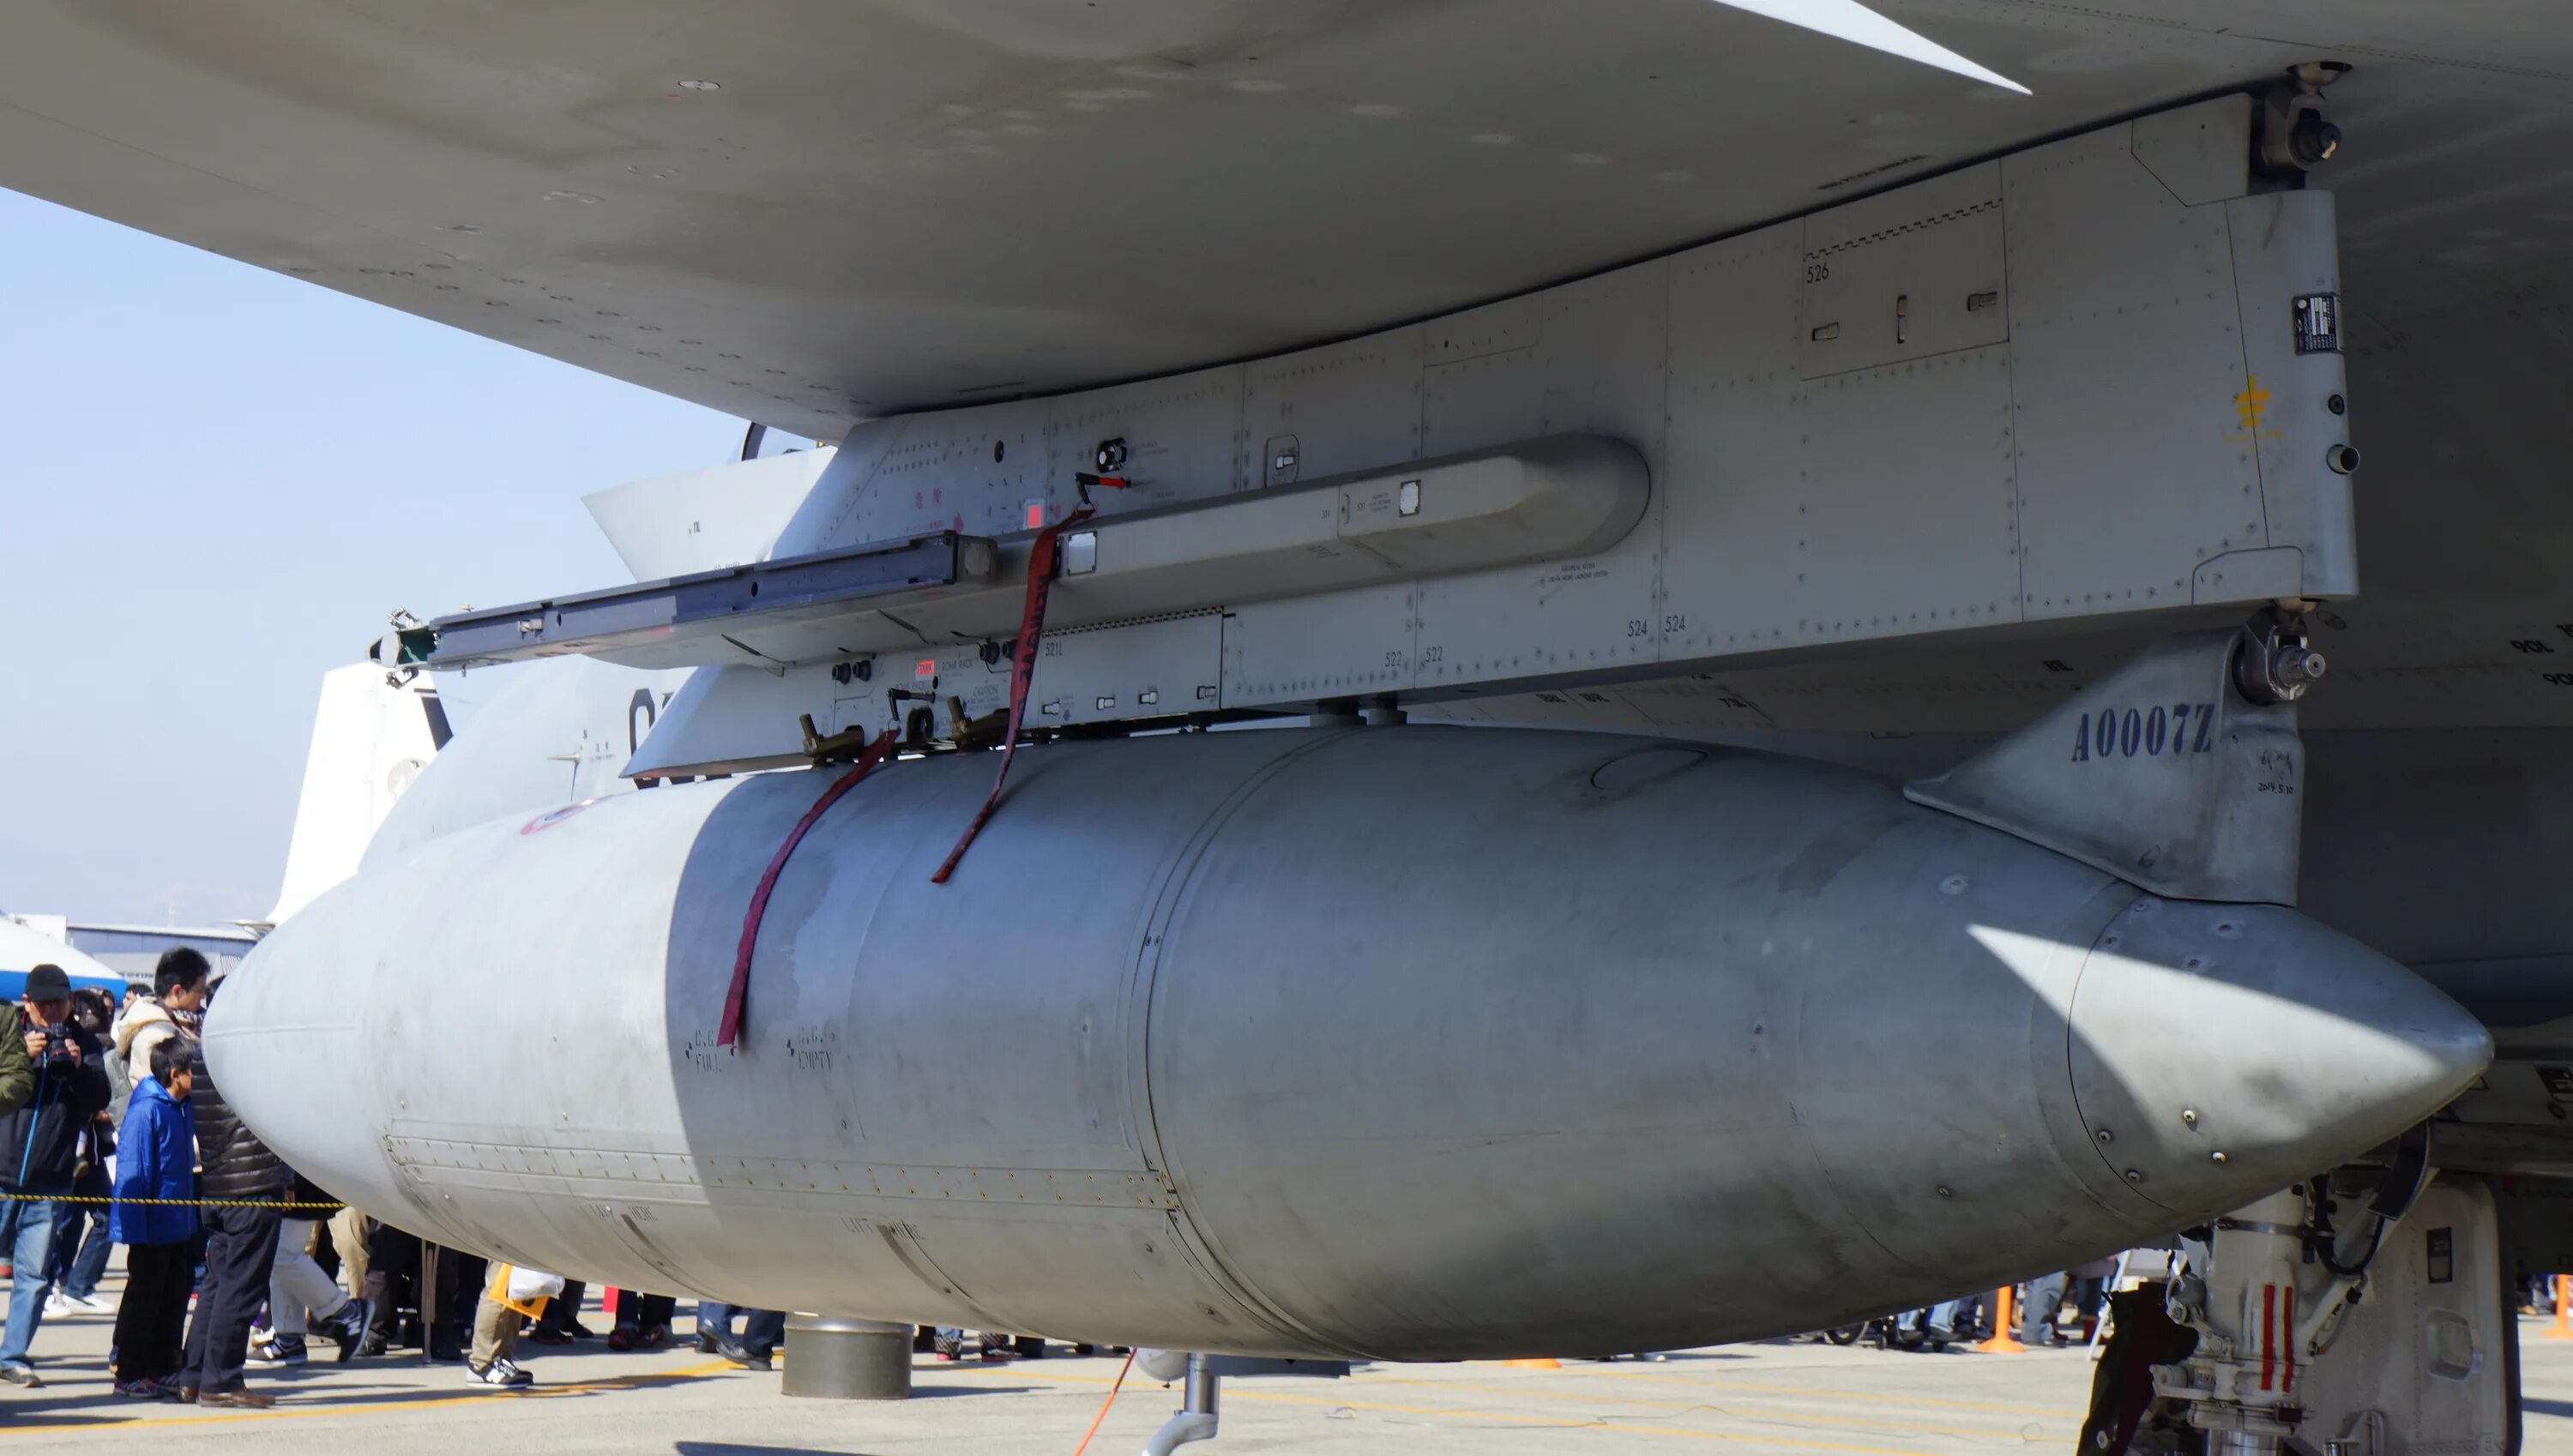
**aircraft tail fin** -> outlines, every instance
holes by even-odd
[[[394,803],[452,733],[433,681],[425,675],[401,686],[391,684],[382,666],[368,661],[325,673],[280,896],[269,921],[279,924],[356,871],[366,847]]]

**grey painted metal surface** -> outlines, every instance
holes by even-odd
[[[2573,850],[2561,818],[2547,810],[2573,796],[2573,760],[2546,730],[2304,732],[2304,840],[2297,900],[2307,914],[2413,967],[2494,1032],[2504,1060],[2444,1114],[2440,1155],[2452,1167],[2525,1172],[2573,1169],[2557,1110],[2573,1100],[2573,904],[2554,892]],[[582,760],[573,792],[581,798],[631,787],[616,776],[628,731],[649,721],[631,705],[637,688],[676,680],[576,658],[521,671],[523,685],[477,714],[457,749],[433,762],[387,830],[384,855],[510,811],[532,815],[561,802],[571,765],[556,755],[563,745],[597,741],[605,756]],[[1610,689],[1494,703],[1490,710],[1579,725],[1616,713],[1682,731],[1763,712],[1793,721],[1820,703],[1862,712],[1881,697],[1914,705],[1925,723],[1983,724],[2055,699],[2073,673],[2013,678],[2013,648],[1915,655],[1862,676],[1829,665],[1657,689]],[[1992,747],[1989,736],[1717,731],[1713,741],[1841,763],[1897,780],[1944,772]],[[2091,670],[2134,644],[2076,642],[2049,647]],[[2338,667],[2326,689],[2298,707],[2306,716],[2333,714],[2352,684]],[[1077,652],[1089,638],[1076,632],[1059,640]]]
[[[830,447],[821,447],[636,480],[585,495],[582,501],[635,580],[661,579],[760,559],[833,453]]]
[[[781,1382],[784,1395],[812,1398],[879,1401],[909,1398],[915,1325],[908,1323],[798,1313],[789,1314],[785,1325],[788,1356]]]
[[[513,676],[473,718],[469,727],[438,752],[387,814],[366,849],[365,865],[390,860],[433,839],[524,808],[546,807],[632,789],[618,772],[648,735],[688,674],[623,668],[573,655],[536,665],[502,668]]]
[[[1650,499],[1650,475],[1637,451],[1614,438],[1563,433],[1382,471],[1118,513],[1067,534],[1050,626],[1096,626],[1219,609],[1229,604],[1576,555],[1613,546],[1633,529]],[[1061,518],[1042,502],[1030,505],[1025,527],[991,540],[965,537],[984,558],[938,583],[898,577],[878,593],[845,592],[819,609],[789,581],[761,580],[766,575],[903,560],[921,537],[837,547],[707,580],[728,589],[656,635],[641,628],[668,616],[653,614],[618,636],[574,640],[547,629],[566,604],[633,601],[653,594],[637,588],[441,619],[440,657],[475,666],[474,644],[502,628],[503,656],[527,657],[575,650],[631,666],[748,663],[769,668],[897,655],[924,642],[1003,641],[1015,635],[1021,615],[1030,542],[1043,521]],[[529,615],[536,625],[513,642],[505,630]],[[733,581],[760,582],[755,601]]]
[[[1118,0],[1067,10],[1047,0],[873,0],[803,12],[720,17],[676,0],[421,18],[317,0],[257,0],[214,19],[156,5],[56,2],[18,7],[0,77],[0,183],[742,415],[830,438],[867,415],[1099,384],[1277,353],[1498,298],[1797,214],[1878,187],[2334,56],[2360,63],[2349,94],[2382,96],[2396,208],[2543,219],[2565,188],[2541,166],[2496,198],[2486,173],[2446,165],[2454,145],[2563,151],[2573,46],[2542,6],[2473,0],[2426,8],[2406,0],[2106,0],[2077,7],[1881,0],[1879,11],[2034,88],[2024,98],[1699,0],[1570,7],[1534,0],[1444,6]],[[2406,258],[2451,251],[2467,228],[2443,224]],[[1253,420],[1250,447],[1310,421]]]
[[[2398,967],[2285,909],[2163,903],[2035,845],[1917,806],[1874,780],[1756,754],[1584,735],[1376,728],[1198,735],[1037,750],[951,886],[926,877],[989,783],[982,757],[904,762],[858,786],[816,827],[779,882],[758,944],[745,1049],[717,1049],[713,1032],[752,880],[823,781],[801,773],[651,790],[457,833],[381,863],[272,935],[218,1007],[209,1038],[219,1077],[264,1135],[327,1186],[443,1239],[575,1273],[762,1303],[1207,1350],[1400,1357],[1599,1351],[1777,1332],[2096,1254],[2363,1148],[2445,1101],[2490,1053],[2482,1028]],[[2170,1155],[2133,1182],[2094,1120],[2198,1110],[2229,1161]],[[523,1077],[459,1078],[452,1049],[466,1041]],[[2110,945],[2136,914],[2155,916],[2151,938]],[[312,1097],[317,1076],[356,1094]]]
[[[460,669],[580,653],[631,666],[770,661],[769,657],[740,640],[752,629],[860,613],[879,603],[908,605],[960,585],[982,585],[996,573],[1000,559],[993,541],[936,530],[924,534],[499,607],[456,613],[404,635],[406,659],[436,669]]]
[[[1452,697],[1557,681],[1696,671],[1756,656],[1951,633],[1982,633],[2344,590],[2355,580],[2347,478],[2325,463],[2349,421],[2323,406],[2347,388],[2341,354],[2294,354],[2288,294],[2335,287],[2331,195],[2304,190],[2249,197],[2248,153],[2172,152],[2171,131],[2192,125],[2239,138],[2251,103],[2237,96],[2069,139],[1702,247],[1492,306],[1294,355],[1075,394],[876,420],[854,428],[775,548],[789,556],[944,526],[996,534],[1063,513],[1098,448],[1127,449],[1134,489],[1101,499],[1103,540],[1122,514],[1291,490],[1281,480],[1355,469],[1397,479],[1410,461],[1561,432],[1625,441],[1650,465],[1653,497],[1632,530],[1610,540],[1551,543],[1540,562],[1446,571],[1425,562],[1378,580],[1313,571],[1285,584],[1247,573],[1216,598],[1131,600],[1127,612],[1222,608],[1192,684],[1215,684],[1220,708],[1297,708],[1339,696]],[[793,751],[797,713],[823,717],[839,699],[827,666],[814,663],[771,685],[708,674],[640,768],[665,773]],[[1014,620],[921,623],[942,686],[976,678],[965,659]],[[1114,717],[1155,716],[1069,663],[1051,663],[1056,694]],[[1113,635],[1116,600],[1100,580],[1107,608],[1068,618]],[[809,635],[767,655],[794,663],[830,644]],[[1080,614],[1083,580],[1067,576],[1060,606]]]
[[[2240,633],[2180,636],[2155,647],[1958,768],[1907,787],[1909,798],[2011,832],[2164,896],[2206,901],[2296,903],[2305,761],[2293,704],[2257,705],[2244,700],[2233,678]]]
[[[248,0],[215,25],[150,4],[20,6],[0,68],[0,177],[13,187],[720,407],[835,436],[849,417],[1155,376],[1362,334],[1760,226],[2169,101],[2274,80],[2282,66],[2336,55],[2359,66],[2330,96],[2348,144],[2326,170],[2344,245],[2351,427],[2368,466],[2351,480],[2373,534],[2364,607],[2330,649],[2348,675],[2313,725],[2388,727],[2573,724],[2560,569],[2572,527],[2553,425],[2573,263],[2559,219],[2573,210],[2573,35],[2542,7],[2488,0],[2425,7],[2405,0],[2095,0],[2076,9],[1963,0],[1880,0],[1884,12],[2036,86],[2024,102],[1694,0],[1583,7],[1502,0],[1439,8],[1271,0],[1241,11],[1174,0],[1118,0],[1077,17],[1034,0],[976,8],[881,0],[777,24],[711,20],[672,0],[392,22],[324,0]],[[1358,467],[1417,436],[1431,452],[1522,431],[1558,390],[1527,363],[1538,320],[1504,306],[1458,314],[1420,343],[1419,411],[1355,411],[1292,357],[1258,366],[1239,438],[1190,457],[1215,465],[1293,439],[1316,469]],[[1839,724],[1785,724],[1918,732],[1965,699],[1999,697],[1985,667],[1899,694],[1875,685],[1914,650],[1847,657]],[[2233,193],[2240,125],[2140,119],[2133,151],[2174,200],[2208,206]],[[996,480],[1053,478],[1041,417],[983,439],[927,443],[908,480],[978,458]],[[2275,400],[2255,432],[2261,458],[2301,459],[2340,418]],[[2248,321],[2301,283],[2254,260],[2236,285]],[[755,81],[701,93],[670,84],[708,56],[735,57]],[[2211,498],[2227,469],[2153,478],[2132,498]],[[1694,307],[1727,317],[1775,308],[1718,276]],[[2330,534],[2267,501],[2272,554]],[[2032,560],[2040,597],[2085,589],[2076,558]],[[2008,674],[2065,689],[2043,664],[2064,652],[2010,652]],[[2103,350],[2158,323],[2134,310],[2104,318]],[[2277,335],[2253,321],[2244,361],[2264,380]],[[2305,223],[2226,204],[2236,235]],[[1588,726],[1630,729],[1660,720],[1624,703]],[[2146,515],[2111,513],[2106,531],[2160,531]],[[1314,676],[1247,660],[1251,682]],[[1297,648],[1282,621],[1263,637],[1285,658]],[[1298,167],[1242,166],[1244,156],[1294,156]],[[2165,387],[2130,369],[2119,387]]]

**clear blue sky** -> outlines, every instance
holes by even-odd
[[[201,922],[265,915],[276,898],[322,672],[358,658],[397,606],[427,615],[621,581],[623,570],[579,503],[584,491],[731,457],[741,420],[261,270],[0,190],[0,909],[71,914],[75,919]]]

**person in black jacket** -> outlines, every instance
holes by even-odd
[[[23,1046],[35,1069],[34,1089],[24,1105],[0,1122],[0,1191],[14,1195],[0,1202],[0,1249],[8,1249],[13,1270],[5,1333],[0,1333],[0,1381],[31,1387],[40,1384],[28,1354],[44,1311],[47,1270],[55,1228],[55,1198],[72,1193],[82,1133],[110,1100],[110,1088],[99,1042],[68,1021],[72,993],[67,976],[58,966],[40,963],[26,975]]]
[[[49,1271],[54,1287],[47,1300],[47,1316],[81,1313],[113,1313],[115,1305],[96,1296],[111,1255],[109,1228],[109,1159],[115,1150],[115,1131],[128,1091],[120,1061],[107,1046],[115,1010],[105,991],[82,987],[73,992],[70,1022],[99,1042],[104,1054],[98,1059],[109,1080],[110,1105],[88,1124],[76,1170],[74,1193],[89,1202],[58,1202]]]
[[[178,1382],[181,1401],[221,1407],[267,1408],[276,1397],[246,1389],[244,1370],[251,1324],[268,1291],[280,1234],[281,1210],[274,1206],[215,1206],[219,1202],[287,1202],[295,1181],[293,1171],[230,1109],[209,1072],[201,1043],[194,1053],[192,1104],[199,1147],[201,1222],[208,1234],[204,1274],[189,1327]]]

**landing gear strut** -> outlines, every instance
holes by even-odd
[[[1280,1374],[1335,1378],[1347,1375],[1350,1365],[1345,1361],[1197,1354],[1171,1350],[1139,1349],[1134,1368],[1145,1377],[1163,1382],[1184,1381],[1182,1405],[1146,1442],[1143,1456],[1169,1456],[1181,1445],[1213,1439],[1219,1433],[1220,1381],[1225,1375]]]
[[[1186,1355],[1182,1406],[1147,1441],[1144,1456],[1167,1456],[1183,1444],[1213,1439],[1218,1433],[1221,1375],[1211,1367],[1209,1357],[1202,1354]],[[1151,1365],[1145,1365],[1148,1374],[1154,1373]]]
[[[2429,1449],[2506,1449],[2515,1408],[2516,1291],[2502,1255],[2493,1186],[2480,1176],[2429,1172],[2427,1140],[2416,1130],[2375,1167],[2351,1167],[2301,1183],[2181,1235],[2185,1266],[2167,1285],[2119,1296],[2119,1327],[2103,1362],[2083,1443],[2086,1456],[2151,1452],[2269,1456],[2288,1451],[2374,1456]]]
[[[2153,1368],[2155,1396],[2183,1407],[2190,1427],[2207,1433],[2208,1456],[2275,1456],[2301,1417],[2296,1397],[2300,1363],[2308,1370],[2361,1290],[2363,1274],[2315,1276],[2302,1237],[2313,1209],[2301,1187],[2271,1196],[2216,1221],[2208,1242],[2192,1250],[2192,1271],[2175,1279],[2167,1298],[2172,1318],[2200,1334],[2194,1352],[2178,1363]]]

